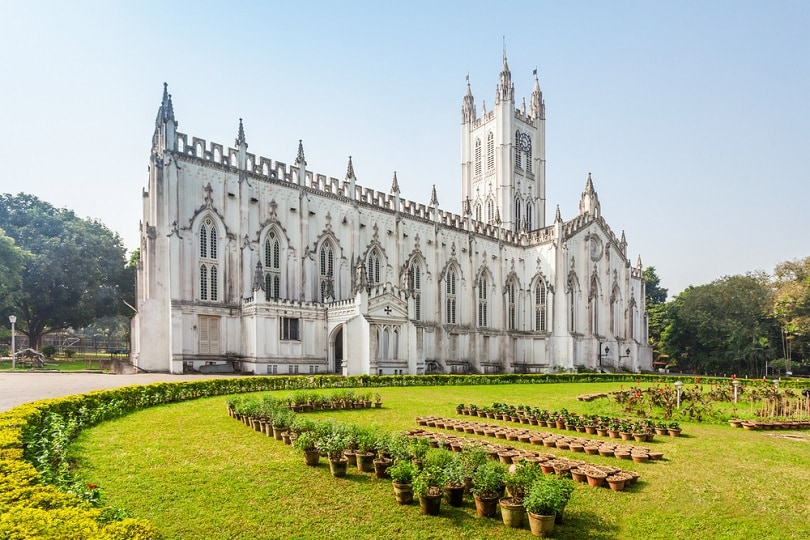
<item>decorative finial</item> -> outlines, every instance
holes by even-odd
[[[295,165],[299,167],[304,166],[304,168],[307,164],[305,160],[303,147],[302,140],[299,140],[298,153],[295,161]]]
[[[434,183],[432,190],[432,192],[431,197],[429,205],[432,207],[438,207],[438,202],[436,188]]]
[[[236,146],[243,144],[247,147],[244,129],[243,124],[243,120],[241,117],[239,120],[238,134],[235,142]]]
[[[561,214],[559,205],[556,206],[555,217],[555,223],[560,222],[562,222]]]
[[[253,277],[253,290],[256,291],[261,290],[265,290],[263,270],[261,262],[257,262]]]
[[[393,176],[393,180],[391,189],[391,193],[398,194],[400,193],[400,189],[398,183],[396,171],[395,171]]]
[[[353,157],[349,156],[348,161],[348,163],[346,175],[346,179],[354,179],[355,175],[353,167],[352,158]]]

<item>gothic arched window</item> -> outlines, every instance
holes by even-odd
[[[517,286],[514,279],[507,284],[507,330],[517,330]]]
[[[515,137],[515,142],[514,146],[515,150],[515,169],[522,169],[521,158],[521,153],[522,153],[520,145],[520,132],[516,130]]]
[[[329,297],[334,298],[334,255],[332,245],[327,241],[322,244],[319,255],[319,274],[320,272],[319,285],[320,301],[323,302]]]
[[[378,252],[373,249],[369,254],[367,260],[367,279],[369,285],[380,284],[380,260]]]
[[[488,291],[486,275],[482,274],[479,280],[478,289],[478,327],[485,327],[489,326],[488,321]]]
[[[482,146],[480,138],[477,138],[475,142],[474,157],[474,176],[480,176],[482,172]]]
[[[527,231],[533,230],[533,207],[531,202],[527,202],[526,207],[526,214],[525,218]]]
[[[456,324],[457,295],[456,294],[456,275],[455,270],[452,269],[448,271],[446,278],[446,324]]]
[[[270,231],[265,239],[264,252],[265,292],[265,299],[276,299],[280,298],[280,281],[281,277],[280,266],[280,243],[275,231]]]
[[[414,320],[421,320],[421,267],[415,262],[409,267],[409,277],[408,275],[410,290],[411,294],[414,300]]]
[[[492,132],[490,131],[487,136],[487,170],[492,170],[495,166],[495,157],[494,136]]]
[[[209,301],[218,301],[218,292],[219,288],[218,279],[218,257],[217,230],[213,219],[209,217],[205,219],[200,228],[199,232],[200,290],[199,296],[200,300]]]
[[[545,332],[547,329],[547,287],[544,280],[539,279],[535,288],[535,331]]]

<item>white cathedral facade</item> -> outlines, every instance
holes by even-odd
[[[179,133],[171,98],[165,87],[152,142],[148,186],[144,191],[136,317],[132,324],[132,363],[141,370],[178,373],[217,370],[259,374],[316,374],[532,373],[582,369],[651,370],[641,261],[630,264],[624,232],[618,238],[603,219],[597,194],[589,174],[576,217],[563,221],[558,208],[548,224],[546,210],[545,105],[537,78],[528,106],[516,106],[510,71],[505,56],[493,109],[478,111],[468,82],[461,113],[462,216],[440,209],[435,187],[428,205],[402,199],[396,173],[388,194],[358,185],[350,159],[344,180],[309,172],[301,143],[293,166],[249,153],[241,119],[233,148]]]

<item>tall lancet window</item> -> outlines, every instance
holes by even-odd
[[[478,327],[485,327],[489,326],[488,321],[488,285],[486,275],[482,274],[479,280],[478,291]]]
[[[200,228],[199,235],[199,296],[200,300],[209,301],[218,301],[218,292],[219,288],[218,277],[218,254],[217,231],[215,224],[211,218],[206,218]]]
[[[526,226],[527,230],[529,231],[533,230],[533,207],[531,202],[527,202],[526,209],[526,218],[525,216]]]
[[[547,287],[545,282],[541,278],[537,284],[535,290],[535,331],[544,332],[547,330]]]
[[[517,286],[514,279],[507,284],[507,324],[508,330],[517,330]]]
[[[477,138],[475,142],[474,157],[474,175],[479,177],[482,173],[482,146],[481,139]]]
[[[265,294],[266,299],[280,299],[280,282],[281,278],[280,265],[280,246],[278,237],[274,231],[270,231],[267,236],[264,247]]]
[[[412,296],[414,300],[414,320],[421,320],[421,268],[418,264],[414,262],[409,269],[409,275],[408,277]]]
[[[487,170],[492,170],[495,166],[495,153],[494,138],[494,134],[490,131],[487,136]]]
[[[446,278],[446,318],[445,322],[448,324],[456,324],[457,295],[456,294],[456,275],[455,270],[450,269],[448,272]]]
[[[515,137],[515,146],[514,144],[515,152],[515,169],[522,169],[522,162],[521,158],[522,156],[520,136],[520,132],[516,130]]]
[[[322,244],[319,255],[319,274],[320,272],[319,285],[320,301],[325,302],[327,298],[334,298],[334,255],[332,245],[327,241]]]
[[[378,253],[376,250],[372,250],[368,255],[367,264],[367,278],[369,285],[380,284],[380,258]]]

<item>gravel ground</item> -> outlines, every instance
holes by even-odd
[[[61,373],[55,372],[27,373],[0,372],[0,411],[4,411],[24,403],[50,398],[84,393],[94,390],[115,388],[129,385],[146,384],[157,382],[172,382],[201,380],[213,378],[221,378],[223,375],[174,375],[166,373],[160,374],[137,374],[127,375],[88,373]]]

